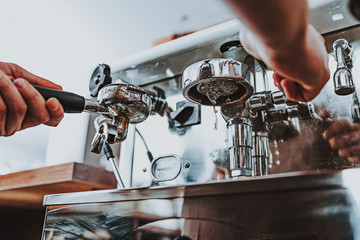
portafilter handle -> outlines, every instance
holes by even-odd
[[[104,114],[110,113],[107,107],[100,104],[98,100],[92,99],[87,99],[84,97],[75,93],[58,90],[53,89],[40,86],[34,85],[35,89],[47,100],[52,97],[55,97],[61,104],[63,108],[65,113],[80,113],[84,111],[89,112]],[[106,85],[111,84],[112,80],[110,74],[110,67],[105,64],[99,64],[94,71],[90,79],[89,89],[92,97],[96,97],[101,89]]]
[[[86,99],[86,98],[80,95],[70,92],[43,87],[34,85],[35,89],[43,96],[45,100],[47,100],[52,97],[56,98],[59,101],[63,108],[65,113],[80,113],[84,111],[87,112],[91,112],[103,114],[107,114],[109,112],[107,107],[100,105],[97,100],[90,99]]]

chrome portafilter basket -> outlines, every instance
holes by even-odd
[[[229,104],[240,101],[244,102],[251,96],[254,90],[250,82],[250,75],[251,73],[247,65],[232,59],[215,58],[197,62],[191,65],[184,70],[182,78],[182,88],[184,97],[189,101],[203,105],[214,106],[221,106],[225,104]]]
[[[109,114],[103,114],[112,119],[118,117],[124,117],[128,118],[129,122],[134,124],[139,123],[143,121],[147,118],[150,113],[151,109],[151,99],[144,89],[130,84],[110,84],[103,87],[99,92],[97,99],[100,104],[107,107],[109,111]]]
[[[100,120],[97,120],[96,125],[97,132],[91,145],[91,151],[95,153],[100,153],[105,142],[111,144],[120,142],[126,139],[129,123],[135,124],[144,121],[150,114],[152,103],[150,96],[142,88],[129,84],[109,84],[100,89],[97,98],[99,104],[107,108],[109,113],[102,114],[103,118],[100,117]]]

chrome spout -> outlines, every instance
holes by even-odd
[[[242,118],[238,119],[228,120],[228,137],[229,141],[230,161],[230,165],[231,177],[250,176],[252,175],[252,130],[252,126],[250,120],[246,118]]]
[[[267,175],[267,164],[270,156],[269,151],[270,153],[269,146],[269,141],[268,132],[264,131],[263,132],[257,131],[256,131],[253,136],[253,146],[252,153],[253,175],[256,176],[263,176]]]

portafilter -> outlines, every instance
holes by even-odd
[[[140,87],[130,84],[111,84],[112,80],[110,76],[110,67],[104,64],[100,64],[95,70],[90,80],[90,88],[91,96],[98,98],[96,99],[89,99],[74,93],[46,88],[38,86],[34,86],[46,100],[52,97],[57,98],[63,107],[65,113],[75,113],[88,112],[101,114],[108,119],[111,120],[111,124],[115,127],[116,136],[111,141],[107,141],[109,144],[125,140],[129,123],[137,124],[143,121],[149,116],[152,105],[152,100],[145,90]]]

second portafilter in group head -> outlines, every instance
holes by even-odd
[[[203,105],[214,106],[221,106],[225,104],[230,104],[239,101],[244,101],[250,97],[253,92],[253,88],[250,83],[249,78],[250,71],[246,65],[238,61],[232,59],[218,58],[210,59],[197,62],[189,66],[184,70],[182,78],[182,89],[184,97],[189,101]]]
[[[182,77],[182,89],[184,97],[191,102],[203,105],[212,106],[221,106],[222,110],[226,106],[235,106],[241,108],[245,106],[245,102],[253,93],[254,89],[250,82],[252,72],[247,65],[239,61],[229,58],[214,58],[197,62],[187,67],[184,71]],[[252,152],[251,140],[252,134],[251,123],[247,117],[242,117],[239,115],[234,114],[235,118],[227,120],[228,124],[229,138],[230,164],[230,169],[232,177],[243,176],[251,176],[252,169],[251,164],[251,150]],[[241,111],[240,108],[235,111]]]

